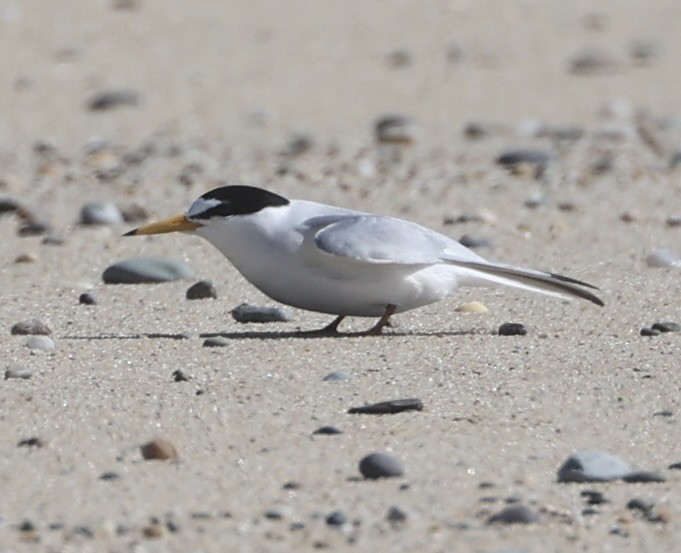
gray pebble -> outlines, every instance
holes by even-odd
[[[343,372],[338,371],[327,374],[322,380],[325,381],[329,381],[348,382],[352,380],[352,376]]]
[[[204,340],[203,347],[224,347],[230,345],[230,340],[224,337],[218,336],[210,337]]]
[[[557,477],[558,482],[597,482],[608,481],[622,478],[631,472],[631,468],[629,464],[615,455],[603,451],[595,450],[584,450],[575,453],[568,458],[559,469]]]
[[[579,495],[586,498],[586,503],[590,505],[598,505],[603,504],[609,502],[602,492],[595,490],[582,490]]]
[[[411,398],[407,399],[401,399],[386,401],[360,407],[350,408],[348,411],[349,414],[394,414],[414,410],[419,411],[423,410],[423,404],[421,400],[417,398]]]
[[[569,63],[570,72],[574,74],[583,75],[594,75],[611,73],[617,66],[617,64],[609,53],[601,49],[589,48],[574,56]]]
[[[101,480],[108,481],[119,480],[121,477],[120,473],[113,471],[107,471],[103,473],[99,476],[100,481]]]
[[[217,299],[217,291],[213,283],[208,280],[201,280],[192,285],[186,292],[186,300],[193,300],[206,299],[208,298]]]
[[[11,213],[20,210],[20,205],[18,201],[12,198],[8,197],[0,197],[0,214]]]
[[[11,335],[49,335],[53,332],[46,324],[37,319],[29,319],[31,320],[21,321],[14,324],[11,329]]]
[[[386,520],[394,524],[404,523],[407,519],[407,514],[403,510],[395,506],[391,506],[386,515]]]
[[[527,330],[525,326],[521,323],[503,323],[498,329],[498,334],[502,336],[523,336],[527,334]]]
[[[506,524],[526,524],[539,522],[539,515],[533,510],[526,506],[516,504],[505,508],[488,519],[488,523],[491,524],[499,523]]]
[[[331,426],[322,426],[314,431],[312,435],[337,435],[342,434],[342,431],[335,427]]]
[[[180,369],[179,369],[175,370],[172,374],[173,380],[175,382],[185,382],[189,381],[192,377]],[[205,342],[204,345],[205,347]]]
[[[340,511],[334,511],[327,516],[325,520],[327,525],[334,526],[341,526],[345,525],[348,521],[346,516]]]
[[[92,111],[102,111],[123,106],[136,106],[140,101],[140,96],[138,92],[128,89],[113,89],[96,93],[87,100],[87,108]]]
[[[374,479],[386,477],[398,477],[404,475],[404,469],[399,461],[394,457],[385,453],[378,452],[367,455],[359,462],[359,470],[362,475],[367,478]]]
[[[415,133],[415,125],[413,119],[402,115],[395,114],[383,116],[376,120],[375,125],[375,137],[378,142],[396,144],[408,144],[413,142]]]
[[[80,213],[80,223],[86,225],[100,225],[119,224],[124,222],[123,215],[115,204],[106,202],[89,202],[82,207]]]
[[[659,45],[653,41],[643,40],[637,40],[630,45],[630,55],[633,61],[638,64],[648,64],[658,57],[659,53]]]
[[[148,258],[132,258],[111,265],[102,274],[103,282],[110,284],[128,284],[168,282],[192,277],[195,272],[185,263],[177,260],[162,258],[146,257]]]
[[[11,379],[15,378],[20,379],[25,379],[25,380],[29,379],[33,376],[33,372],[31,369],[23,368],[10,368],[5,371],[5,379]]]
[[[84,293],[79,296],[79,302],[80,304],[89,305],[95,305],[97,302],[93,294],[88,292]]]
[[[550,153],[540,150],[520,150],[511,150],[504,152],[497,157],[496,163],[510,169],[524,164],[544,167],[552,160],[552,156]]]
[[[672,470],[681,470],[681,462],[678,462],[670,464],[668,468]]]
[[[645,327],[640,330],[640,335],[643,336],[658,336],[663,333],[662,332],[661,330],[652,328],[647,328]]]
[[[32,350],[46,351],[53,351],[55,348],[55,343],[50,337],[41,335],[31,336],[25,341],[25,346]]]
[[[651,471],[633,471],[626,475],[622,478],[625,482],[630,483],[657,483],[666,482],[667,478],[663,475],[659,473]]]
[[[490,249],[495,248],[493,242],[486,238],[465,234],[459,239],[459,243],[468,248],[473,249],[488,248]]]
[[[677,227],[681,226],[681,215],[676,215],[674,216],[669,216],[666,220],[666,224],[669,226],[673,227]]]
[[[681,324],[669,321],[667,322],[660,322],[652,324],[652,329],[657,330],[663,333],[673,332],[677,332],[681,331]]]
[[[634,510],[639,511],[645,515],[649,515],[652,511],[654,507],[654,504],[639,498],[634,498],[629,501],[626,506],[628,510]]]
[[[245,303],[238,306],[231,311],[232,316],[237,322],[244,323],[260,323],[283,322],[288,322],[293,319],[292,315],[285,309],[277,307],[263,307],[251,305]]]
[[[669,168],[670,170],[674,170],[681,166],[681,151],[677,151],[672,154],[670,158],[669,164]]]
[[[646,259],[646,262],[649,267],[660,268],[681,267],[681,257],[676,253],[670,250],[664,249],[657,249],[650,253]]]

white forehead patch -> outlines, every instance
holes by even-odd
[[[206,199],[201,197],[196,200],[192,204],[186,214],[188,218],[196,217],[197,216],[211,208],[215,207],[224,203],[219,200],[214,198]]]

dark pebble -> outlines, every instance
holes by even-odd
[[[41,448],[47,445],[47,442],[43,438],[39,437],[32,437],[23,439],[18,442],[18,447],[30,447]]]
[[[27,519],[26,519],[19,524],[18,529],[19,531],[24,532],[33,532],[37,530],[37,528],[35,524],[31,521]]]
[[[298,490],[302,488],[303,486],[300,482],[294,481],[290,481],[285,483],[282,487],[282,489],[287,490]]]
[[[289,530],[293,532],[294,531],[299,531],[304,529],[305,528],[305,524],[301,522],[294,522],[289,525]]]
[[[284,518],[282,513],[278,511],[274,510],[270,510],[265,512],[264,516],[269,520],[278,521],[283,519]]]
[[[407,519],[407,514],[397,506],[391,506],[386,515],[386,520],[392,523],[396,524],[405,522]]]
[[[681,324],[673,322],[659,322],[652,325],[652,329],[657,330],[663,333],[672,332],[677,332],[681,331]]]
[[[0,200],[0,214],[11,213],[16,211],[20,209],[20,204],[15,200],[11,198],[7,197],[2,197]]]
[[[510,150],[499,155],[496,160],[496,163],[507,168],[513,168],[519,165],[525,164],[537,166],[545,166],[552,160],[552,156],[550,153],[540,150]]]
[[[102,111],[123,106],[136,106],[140,101],[140,96],[138,92],[128,89],[120,89],[116,90],[110,90],[98,92],[88,99],[87,104],[87,108],[92,111]]]
[[[668,468],[674,470],[681,470],[681,462],[675,462],[677,463],[670,464]]]
[[[88,292],[81,294],[79,297],[79,302],[80,304],[89,305],[95,305],[97,302],[93,294],[92,294]]]
[[[180,369],[179,369],[175,370],[172,374],[173,380],[175,382],[185,382],[190,380],[192,378]]]
[[[209,299],[207,298],[217,299],[217,291],[213,283],[208,280],[203,280],[197,282],[186,291],[186,299],[190,300]]]
[[[15,323],[11,328],[11,335],[48,335],[52,334],[52,330],[44,323],[37,319],[29,319],[31,320],[22,321]]]
[[[506,524],[526,524],[539,522],[539,516],[535,511],[524,505],[513,505],[505,508],[488,519],[488,523],[491,524],[499,523]]]
[[[341,526],[347,523],[347,517],[340,511],[334,511],[326,517],[325,521],[327,525],[334,526]]]
[[[406,411],[415,410],[419,411],[423,410],[423,404],[421,400],[417,398],[410,398],[408,399],[401,399],[386,401],[360,407],[353,407],[348,410],[348,414],[394,414]]]
[[[625,482],[630,483],[657,483],[666,482],[667,478],[663,475],[659,473],[651,471],[635,471],[626,475],[622,478]]]
[[[663,333],[660,330],[651,328],[642,328],[640,331],[640,335],[643,336],[658,336]]]
[[[342,434],[342,431],[335,427],[331,426],[322,426],[314,431],[312,435],[335,435]]]
[[[33,372],[31,369],[23,368],[10,368],[5,371],[4,380],[12,379],[16,378],[17,379],[22,379],[27,380],[33,377]]]
[[[340,371],[336,371],[328,374],[321,380],[326,381],[348,382],[352,380],[352,376]]]
[[[477,122],[473,122],[466,124],[462,132],[466,138],[472,140],[479,140],[488,137],[491,133],[490,128],[481,123]]]
[[[51,227],[48,223],[39,221],[25,221],[20,224],[17,231],[18,235],[23,237],[32,236],[36,236],[44,234],[51,231]]]
[[[605,498],[603,493],[599,491],[593,490],[584,490],[579,494],[586,499],[587,504],[592,505],[598,505],[610,502]]]
[[[225,347],[230,345],[230,340],[224,337],[218,336],[210,337],[204,340],[203,347]]]
[[[99,477],[100,480],[106,481],[110,481],[119,480],[121,477],[120,473],[113,471],[107,471],[102,473]]]
[[[283,153],[284,156],[289,157],[296,157],[304,154],[310,151],[314,144],[314,140],[311,135],[301,133],[299,134],[295,134],[289,138]]]
[[[459,240],[459,243],[468,248],[473,249],[487,248],[490,249],[494,248],[494,243],[490,240],[486,238],[482,237],[473,236],[468,234],[463,234]]]
[[[525,326],[521,323],[503,323],[498,329],[498,334],[502,336],[523,336],[527,334],[527,330]]]
[[[398,477],[404,475],[404,470],[400,462],[395,458],[390,455],[383,453],[373,453],[364,457],[359,464],[359,470],[364,477],[374,479],[386,477]]]
[[[670,417],[672,417],[674,413],[670,410],[662,410],[664,411],[659,411],[654,413],[653,416]]]
[[[166,439],[155,439],[141,446],[141,451],[142,455],[145,460],[177,460],[179,457],[178,453],[174,445]]]
[[[642,512],[646,517],[651,513],[654,507],[654,504],[639,498],[634,498],[629,501],[626,506],[628,510],[634,510]]]
[[[408,117],[396,114],[394,115],[388,115],[378,118],[374,124],[375,132],[375,137],[377,141],[381,143],[400,144],[408,144],[414,141],[414,122]]]
[[[244,323],[260,323],[283,322],[288,322],[292,320],[290,313],[284,309],[277,307],[262,307],[251,305],[245,303],[238,306],[231,311],[232,316],[237,322]]]
[[[670,158],[669,165],[669,169],[674,170],[681,166],[681,151],[677,151],[672,154]]]
[[[94,533],[94,532],[90,527],[86,526],[77,526],[73,528],[73,530],[74,534],[85,537],[89,538],[93,538],[95,534]]]

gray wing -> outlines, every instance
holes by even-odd
[[[319,250],[334,256],[348,258],[367,263],[380,264],[427,265],[443,262],[443,256],[447,251],[450,257],[454,249],[457,259],[474,261],[483,259],[450,238],[417,224],[389,217],[366,215],[336,217],[331,221],[319,221],[319,229],[314,236],[314,243]]]

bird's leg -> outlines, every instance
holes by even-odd
[[[361,335],[378,335],[382,334],[383,328],[387,326],[391,326],[389,320],[391,316],[395,313],[397,306],[393,304],[387,304],[386,308],[384,313],[377,323],[371,328],[363,333],[358,333]]]
[[[345,317],[345,315],[338,315],[331,323],[324,327],[320,329],[309,331],[301,331],[300,334],[304,336],[330,336],[339,335],[338,327],[342,321]]]

